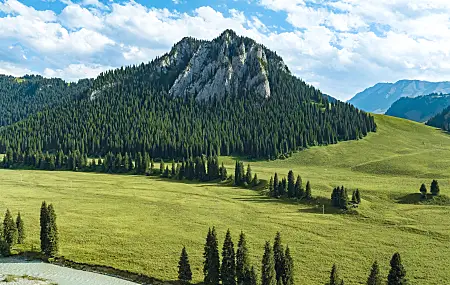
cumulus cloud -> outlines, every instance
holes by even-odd
[[[342,98],[348,98],[364,88],[381,81],[393,81],[405,78],[433,80],[447,80],[450,76],[450,18],[450,2],[446,0],[381,0],[377,1],[349,0],[318,1],[314,0],[260,0],[248,1],[264,9],[271,10],[284,20],[283,29],[276,30],[273,25],[267,25],[265,13],[251,14],[233,8],[231,1],[226,12],[206,6],[183,12],[173,10],[148,7],[134,1],[116,2],[101,2],[97,0],[83,0],[76,3],[64,0],[65,6],[58,14],[50,10],[40,11],[14,0],[0,0],[0,11],[7,16],[0,16],[0,53],[2,60],[0,73],[19,75],[35,71],[47,76],[56,76],[71,80],[95,76],[105,69],[148,61],[168,51],[173,44],[186,36],[209,40],[216,37],[225,29],[234,29],[238,34],[250,37],[276,51],[282,56],[292,71],[307,82],[313,83],[327,93]],[[171,1],[176,4],[183,1]]]

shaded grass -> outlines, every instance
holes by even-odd
[[[450,278],[447,266],[450,262],[450,206],[406,204],[398,203],[398,198],[417,192],[422,183],[429,184],[434,177],[439,179],[442,195],[450,193],[450,136],[420,124],[383,116],[375,116],[380,130],[359,141],[345,142],[325,147],[316,147],[294,154],[290,159],[273,161],[254,161],[250,164],[260,179],[268,179],[275,172],[285,176],[291,168],[305,180],[311,180],[313,195],[318,198],[312,205],[272,199],[261,195],[260,192],[210,183],[204,184],[171,181],[152,177],[65,172],[0,170],[0,209],[20,210],[25,220],[28,238],[26,247],[38,246],[39,207],[42,200],[53,203],[56,208],[61,236],[61,255],[78,262],[98,264],[145,274],[163,280],[176,280],[176,268],[182,245],[187,246],[196,283],[202,280],[203,245],[208,227],[215,225],[221,245],[228,227],[232,232],[235,243],[241,229],[247,234],[252,263],[259,269],[265,240],[273,240],[276,231],[281,231],[285,243],[289,244],[294,257],[297,284],[323,284],[327,279],[332,264],[336,262],[347,284],[361,284],[365,281],[374,258],[380,263],[383,276],[387,275],[389,260],[394,252],[399,251],[404,261],[411,284],[446,284]],[[362,202],[355,215],[334,215],[336,210],[327,206],[332,189],[339,185],[361,190]],[[224,157],[228,172],[232,173],[234,158]],[[325,216],[321,213],[325,204]]]

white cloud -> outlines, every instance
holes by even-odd
[[[46,68],[42,74],[46,77],[54,77],[63,78],[69,81],[76,81],[81,78],[92,78],[98,76],[102,72],[114,68],[110,66],[93,65],[77,64],[71,64],[61,69],[57,69],[55,70],[50,68]]]
[[[71,29],[84,28],[101,29],[103,26],[102,19],[91,12],[91,11],[76,4],[72,4],[65,7],[59,16],[60,21],[67,27]]]
[[[9,62],[1,61],[0,62],[0,74],[6,74],[15,76],[19,77],[24,75],[27,74],[31,74],[36,72],[33,72],[29,69],[24,67],[18,66],[15,65]]]

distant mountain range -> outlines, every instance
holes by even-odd
[[[450,82],[431,82],[415,80],[401,80],[395,83],[379,83],[355,95],[349,102],[358,108],[369,112],[378,113],[385,113],[391,106],[394,102],[403,97],[415,97],[437,93],[450,94]]]
[[[442,112],[446,107],[450,105],[450,94],[429,94],[431,95],[424,96],[414,97],[416,98],[404,97],[399,99],[390,107],[386,113],[388,115],[411,120],[419,122],[425,122],[434,116]]]

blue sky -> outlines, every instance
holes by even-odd
[[[170,50],[171,46],[185,36],[191,36],[203,39],[212,39],[226,29],[231,28],[241,35],[251,37],[281,55],[293,73],[326,93],[341,99],[348,99],[358,92],[379,82],[394,82],[401,79],[418,79],[434,81],[450,80],[450,0],[380,0],[376,1],[358,0],[187,0],[108,1],[90,0],[0,0],[0,73],[18,76],[29,73],[37,73],[49,77],[60,77],[72,81],[87,77],[94,77],[103,70],[148,61]]]

